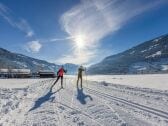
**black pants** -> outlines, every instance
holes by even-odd
[[[52,87],[57,83],[60,78],[61,78],[61,87],[63,87],[63,76],[58,76]]]
[[[78,87],[79,79],[81,80],[81,88],[82,86],[82,76],[78,75],[77,83],[77,87]]]

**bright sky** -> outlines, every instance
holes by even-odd
[[[164,34],[168,33],[168,0],[94,0],[0,0],[0,47],[7,49],[10,51],[27,55],[36,58],[45,60],[59,64],[67,63],[84,64],[92,64],[100,61],[107,56],[121,52],[143,42]]]

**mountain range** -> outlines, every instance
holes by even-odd
[[[140,73],[144,74],[157,73],[168,73],[168,35],[164,35],[148,41],[147,41],[143,43],[125,51],[118,54],[109,56],[105,58],[99,63],[93,65],[89,67],[87,73],[90,74],[136,74]]]
[[[164,73],[168,73],[168,35],[164,35],[145,42],[132,48],[120,53],[106,57],[99,63],[93,65],[88,68],[87,71],[88,74],[139,74]],[[11,52],[5,49],[1,48],[0,49],[0,69],[5,69],[3,68],[12,69],[29,69],[33,72],[37,72],[40,70],[48,70],[56,72],[61,66],[53,63],[50,63],[46,61],[33,58],[20,54]],[[78,65],[67,63],[68,64],[64,64],[65,69],[69,70],[67,74],[75,74],[77,71]]]
[[[33,58],[20,54],[11,52],[5,49],[1,48],[0,49],[0,69],[29,69],[33,72],[38,72],[39,70],[52,71],[56,72],[61,66],[62,65],[53,64],[55,63],[50,63],[46,61]],[[64,64],[66,70],[67,68],[68,70],[68,74],[74,74],[76,71],[78,67],[78,65],[67,63],[68,64]]]

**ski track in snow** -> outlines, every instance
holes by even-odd
[[[132,102],[124,99],[112,96],[105,93],[104,93],[94,90],[87,88],[86,88],[89,92],[94,94],[95,95],[99,95],[97,96],[102,97],[109,100],[110,101],[115,101],[116,103],[120,103],[126,105],[130,106],[128,107],[133,107],[134,109],[138,109],[145,112],[156,115],[157,116],[167,119],[168,119],[168,113],[163,111],[152,108],[150,108],[150,107],[135,103]]]
[[[64,88],[61,90],[59,81],[51,90],[51,87],[55,80],[53,79],[42,80],[31,85],[26,88],[12,89],[0,88],[0,98],[1,96],[0,105],[0,126],[136,126],[168,126],[168,91],[159,90],[144,88],[140,88],[129,86],[119,85],[102,82],[84,81],[84,88],[82,89],[76,87],[76,79],[67,77],[64,81]]]

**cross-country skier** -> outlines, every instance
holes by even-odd
[[[77,86],[78,87],[79,78],[81,81],[81,89],[82,87],[82,72],[85,71],[84,67],[82,66],[81,65],[78,69],[78,73]]]
[[[67,70],[65,70],[63,66],[58,70],[57,74],[57,78],[52,87],[58,82],[59,78],[61,78],[61,88],[63,88],[63,76],[65,72],[66,74]]]

